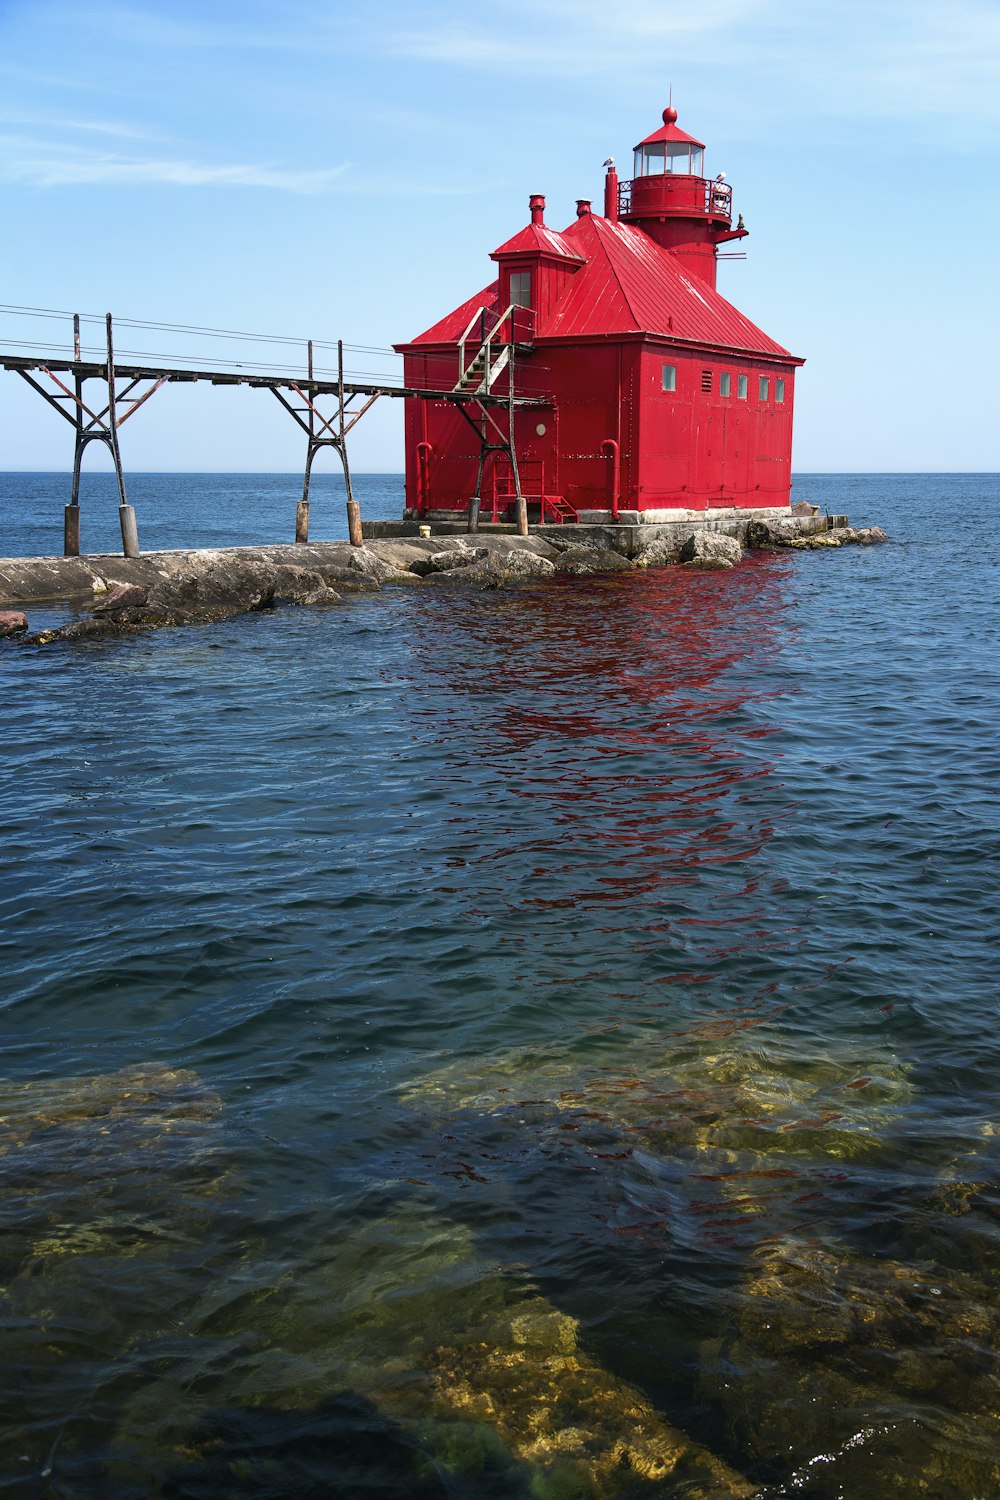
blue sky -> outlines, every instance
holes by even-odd
[[[2,303],[382,346],[412,336],[492,278],[488,252],[526,222],[529,193],[547,194],[547,223],[565,228],[581,195],[601,203],[603,160],[612,154],[627,173],[632,145],[657,125],[671,85],[681,125],[708,143],[707,171],[725,170],[750,232],[747,260],[720,268],[720,291],[808,363],[799,378],[795,465],[800,470],[998,470],[996,241],[1000,102],[1000,9],[995,0],[838,0],[639,0],[612,6],[592,0],[493,0],[488,6],[442,0],[281,0],[68,3],[64,0],[0,0],[0,179],[5,211],[0,253]],[[303,459],[291,420],[261,392],[174,387],[160,392],[122,429],[123,456],[129,469],[296,470]],[[70,431],[14,375],[0,374],[0,469],[67,468]],[[357,427],[351,456],[358,470],[397,470],[403,461],[400,405],[382,401]],[[247,347],[123,328],[119,348],[236,359]],[[67,339],[65,323],[0,315],[0,342]],[[389,375],[392,360],[353,353],[351,369]]]

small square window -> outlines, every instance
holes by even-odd
[[[662,367],[662,390],[666,392],[676,392],[676,384],[677,366],[665,364]]]
[[[780,404],[784,403],[785,397],[785,380],[778,377],[775,382],[775,399],[776,403]]]
[[[512,272],[510,276],[510,305],[531,308],[531,272]]]
[[[768,377],[759,377],[759,399],[762,401],[767,401],[769,397],[769,389],[770,383]]]
[[[720,375],[720,383],[719,387],[720,395],[724,397],[731,397],[731,376],[730,372],[722,372]]]
[[[737,398],[745,401],[748,397],[748,375],[739,373],[737,385]]]

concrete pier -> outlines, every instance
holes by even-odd
[[[557,547],[572,545],[602,546],[632,559],[652,540],[666,540],[681,545],[692,533],[702,530],[721,532],[744,542],[748,525],[755,520],[792,527],[799,536],[813,535],[848,523],[848,517],[825,515],[793,516],[785,509],[780,511],[725,511],[703,516],[683,516],[667,521],[641,523],[613,522],[531,525],[529,534]],[[365,521],[362,528],[365,541],[417,538],[420,525],[428,525],[434,538],[470,537],[468,519],[452,520],[436,518],[432,515],[420,522],[413,520]],[[517,524],[484,522],[480,517],[474,543],[480,545],[490,536],[517,536]]]

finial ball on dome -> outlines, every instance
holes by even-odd
[[[662,118],[665,125],[673,125],[677,120],[678,116],[678,112],[671,104],[663,110]]]

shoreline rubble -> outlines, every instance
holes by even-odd
[[[496,589],[558,575],[582,577],[677,565],[693,569],[733,569],[748,550],[811,550],[883,543],[889,539],[880,527],[852,528],[845,517],[792,516],[742,520],[727,530],[714,526],[546,528],[527,537],[491,531],[374,537],[358,548],[344,541],[149,553],[136,558],[102,555],[68,558],[16,558],[0,560],[0,637],[15,637],[21,645],[45,645],[57,640],[121,636],[174,625],[209,623],[286,604],[337,607],[353,594],[377,591],[386,586],[447,586],[465,589]],[[61,626],[31,634],[22,606],[34,604],[91,605],[91,613]]]

